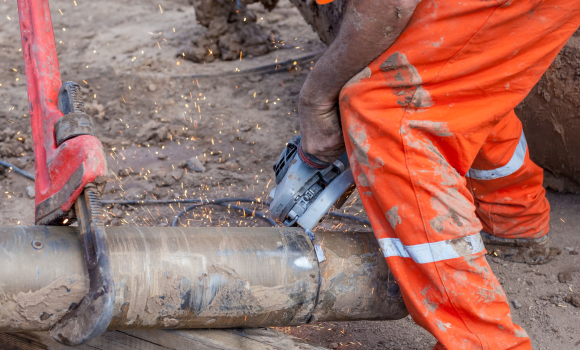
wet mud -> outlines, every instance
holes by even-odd
[[[10,325],[9,327],[15,330],[28,330],[45,329],[61,318],[70,308],[77,304],[88,291],[89,287],[89,281],[87,276],[77,275],[59,277],[48,285],[36,291],[22,292],[18,293],[14,298],[9,298],[5,295],[0,298],[0,302],[3,310],[0,314],[0,324]]]

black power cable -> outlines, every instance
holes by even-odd
[[[252,203],[257,202],[256,199],[248,198],[222,198],[220,199],[210,200],[206,200],[198,201],[198,203],[187,207],[183,210],[177,214],[172,223],[173,227],[177,226],[177,224],[181,216],[182,216],[189,211],[195,208],[210,204],[219,205],[226,207],[232,208],[238,210],[243,211],[245,216],[246,211],[250,211],[252,215],[260,218],[265,220],[273,226],[276,227],[278,226],[276,222],[272,219],[257,211],[242,207],[234,205],[227,203],[236,202],[250,202]]]
[[[31,174],[9,163],[0,160],[0,165],[13,170],[17,173],[32,180],[36,180],[35,179],[34,175]]]
[[[180,218],[189,211],[198,207],[209,205],[219,205],[241,211],[246,215],[246,212],[250,212],[251,214],[266,221],[274,227],[278,227],[278,224],[272,219],[261,213],[254,210],[231,204],[232,202],[259,203],[258,200],[250,198],[222,198],[210,200],[205,200],[201,199],[160,200],[101,200],[102,204],[144,205],[147,204],[163,204],[186,203],[193,203],[193,205],[187,207],[178,213],[172,223],[172,227],[177,226]],[[329,216],[349,219],[365,225],[370,225],[369,221],[352,215],[336,212],[329,212]],[[0,160],[0,165],[12,169],[17,173],[34,181],[34,176],[11,164]],[[262,203],[267,205],[270,203]]]
[[[328,214],[331,218],[333,217],[337,217],[349,219],[365,225],[369,225],[370,227],[370,221],[365,219],[359,218],[355,216],[347,214],[336,212],[329,212]]]

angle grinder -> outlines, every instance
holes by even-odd
[[[276,185],[269,195],[271,217],[287,226],[300,226],[310,232],[322,219],[333,205],[339,210],[355,189],[355,183],[346,152],[339,157],[334,163],[321,165],[320,161],[313,163],[312,156],[305,155],[300,148],[300,135],[290,141],[273,167],[276,177]]]

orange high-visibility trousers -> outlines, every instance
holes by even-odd
[[[512,109],[524,98],[580,24],[580,2],[567,0],[423,0],[418,6],[407,28],[391,47],[344,86],[340,96],[341,118],[349,157],[359,192],[384,255],[400,286],[406,304],[414,320],[439,339],[435,349],[531,349],[530,340],[524,330],[512,322],[506,295],[487,263],[480,230],[506,238],[537,238],[548,233],[549,206],[542,186],[542,170],[530,161],[522,126]]]

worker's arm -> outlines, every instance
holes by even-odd
[[[345,151],[344,141],[337,113],[338,96],[345,83],[388,49],[403,31],[420,0],[348,0],[347,8],[337,37],[314,67],[305,82],[300,94],[299,104],[300,126],[302,138],[302,149],[307,153],[323,161],[332,162]]]

